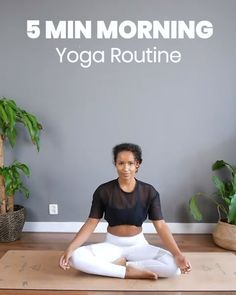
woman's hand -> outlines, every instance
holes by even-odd
[[[185,274],[190,272],[192,268],[190,263],[184,255],[180,254],[179,254],[175,256],[175,261],[178,267],[180,268],[181,272]]]
[[[157,232],[161,238],[164,244],[166,249],[171,252],[175,259],[176,264],[180,269],[182,274],[183,273],[189,273],[191,270],[191,264],[181,252],[179,249],[177,244],[172,234],[169,229],[168,225],[166,224],[164,220],[154,220],[153,223],[155,228]]]
[[[60,258],[59,262],[59,266],[64,270],[68,270],[70,268],[69,259],[71,256],[71,252],[67,251],[65,251]]]
[[[60,258],[59,262],[59,266],[63,269],[66,270],[70,268],[69,259],[71,256],[73,251],[79,247],[85,242],[86,242],[91,234],[95,229],[100,219],[90,218],[88,218],[84,224],[74,238],[62,255]]]

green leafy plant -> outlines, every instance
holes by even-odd
[[[214,184],[216,188],[216,192],[211,196],[206,195],[206,194],[201,192],[197,193],[190,198],[189,205],[189,210],[193,217],[197,220],[202,220],[202,216],[197,200],[200,197],[204,197],[210,200],[216,206],[219,216],[219,220],[226,220],[228,223],[236,225],[236,168],[235,168],[229,164],[222,160],[217,160],[212,166],[212,171],[220,170],[225,167],[229,173],[229,178],[226,178],[221,174],[219,178],[217,175],[213,175],[212,179]]]
[[[4,166],[4,144],[7,139],[13,148],[16,143],[17,131],[16,127],[17,123],[23,124],[30,136],[30,138],[33,144],[36,145],[38,152],[40,148],[40,130],[42,129],[42,125],[39,123],[37,118],[32,114],[27,112],[19,107],[15,102],[16,101],[3,97],[5,98],[0,99],[0,213],[4,213],[14,210],[14,196],[15,192],[20,191],[27,197],[29,196],[29,192],[27,188],[23,185],[23,181],[21,179],[21,172],[27,176],[31,175],[30,174],[30,170],[26,164],[15,161],[12,165],[8,166]]]

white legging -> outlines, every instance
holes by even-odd
[[[107,233],[106,236],[105,242],[79,247],[72,254],[70,261],[70,265],[74,268],[87,273],[105,276],[123,278],[125,277],[126,267],[121,265],[117,265],[112,262],[122,257],[126,259],[128,265],[140,268],[144,268],[156,273],[160,277],[169,277],[177,275],[181,273],[179,268],[177,266],[171,253],[163,249],[149,244],[142,233],[129,237],[120,237]]]

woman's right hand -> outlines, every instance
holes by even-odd
[[[61,256],[60,258],[59,265],[63,270],[66,270],[70,268],[69,259],[71,256],[73,251],[79,247],[85,242],[86,242],[91,234],[95,229],[100,219],[92,218],[88,218],[75,237]]]
[[[70,268],[69,259],[70,258],[72,253],[68,251],[65,251],[60,258],[59,262],[59,266],[64,270],[68,270]]]

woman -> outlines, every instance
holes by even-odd
[[[181,273],[188,273],[191,269],[191,265],[179,249],[162,215],[159,195],[155,188],[149,184],[137,180],[135,176],[142,162],[142,152],[138,145],[127,143],[116,145],[113,149],[113,157],[115,166],[118,174],[118,178],[101,185],[96,190],[93,196],[93,200],[89,216],[86,221],[60,258],[59,266],[65,270],[71,267],[87,273],[106,276],[122,278],[149,279],[156,279],[159,277],[169,277],[177,275]],[[151,220],[156,230],[163,242],[167,250],[151,245],[147,241],[144,236],[142,230],[142,224],[147,217]],[[103,215],[108,224],[106,238],[104,242],[85,246],[82,246],[94,231],[96,227]]]

